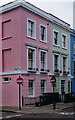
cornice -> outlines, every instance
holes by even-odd
[[[10,3],[2,6],[0,8],[0,14],[2,14],[8,11],[15,9],[19,7],[22,7],[30,11],[31,11],[36,14],[51,22],[56,24],[64,28],[65,28],[65,29],[70,31],[70,25],[69,24],[54,16],[53,15],[46,12],[42,10],[27,2],[23,0],[17,0],[15,1]]]

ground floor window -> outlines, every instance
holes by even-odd
[[[65,80],[62,80],[61,83],[61,93],[64,93],[65,91]]]
[[[46,80],[41,80],[41,95],[46,92]]]
[[[29,90],[29,94],[30,98],[32,96],[34,96],[35,92],[34,80],[29,80],[28,86]]]

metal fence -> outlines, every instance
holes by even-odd
[[[41,102],[40,101],[39,97],[33,97],[35,98],[29,97],[22,97],[22,106],[29,105],[33,105],[37,102]]]

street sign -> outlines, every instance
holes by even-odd
[[[50,79],[52,84],[54,84],[56,81],[55,77],[51,77],[51,79]]]
[[[23,83],[23,79],[19,76],[19,79],[18,77],[16,83],[17,81],[17,84],[21,85]]]

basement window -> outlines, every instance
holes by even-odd
[[[8,77],[4,77],[3,80],[3,82],[9,82],[9,78]]]

